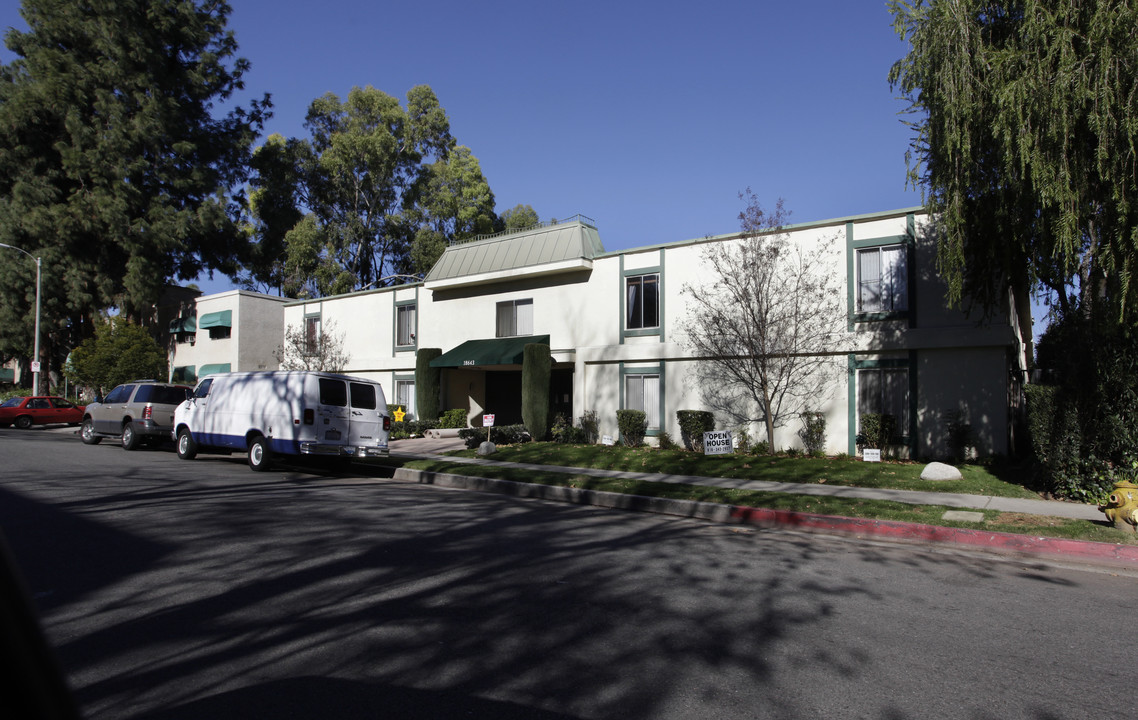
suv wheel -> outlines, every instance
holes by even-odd
[[[84,444],[93,445],[101,443],[101,439],[95,432],[92,418],[88,418],[83,421],[79,433],[81,439]]]
[[[197,446],[189,430],[185,428],[178,430],[176,446],[177,453],[180,458],[186,460],[191,460],[197,455]]]
[[[262,436],[258,435],[251,440],[248,449],[248,464],[251,469],[255,471],[263,471],[267,470],[271,462],[271,451],[267,440]]]
[[[133,427],[133,422],[128,421],[123,425],[121,439],[122,446],[124,450],[131,451],[137,449],[141,442],[140,436],[136,432]]]

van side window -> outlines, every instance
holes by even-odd
[[[373,410],[376,409],[376,396],[374,386],[362,383],[350,383],[351,399],[351,404],[352,408]]]
[[[343,381],[324,378],[319,378],[319,402],[323,405],[329,405],[343,407],[347,406],[347,392]]]
[[[199,384],[193,394],[193,398],[203,398],[208,396],[209,394],[212,383],[212,379],[206,379]]]

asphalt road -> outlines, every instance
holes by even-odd
[[[618,718],[625,720],[668,718],[1074,718],[1138,716],[1132,684],[1135,578],[926,549],[775,532],[399,483],[373,472],[315,473],[295,467],[254,475],[239,456],[180,461],[171,450],[124,451],[112,443],[85,447],[75,437],[37,430],[0,430],[0,523],[76,697],[87,718],[395,718]]]

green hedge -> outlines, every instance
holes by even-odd
[[[638,447],[643,444],[647,429],[646,413],[639,410],[623,409],[617,411],[617,422],[623,444],[629,447]]]
[[[490,428],[490,441],[496,445],[516,444],[529,442],[530,438],[524,425],[518,424],[517,425],[497,426]],[[467,449],[477,449],[487,438],[487,428],[465,428],[460,430],[459,437],[464,440]]]
[[[525,345],[523,349],[522,392],[522,412],[523,422],[533,440],[544,440],[549,431],[549,406],[552,362],[549,345],[533,343]]]
[[[714,431],[715,427],[715,420],[713,412],[698,410],[678,410],[677,417],[681,432],[681,440],[685,448],[690,451],[703,452],[703,433]]]
[[[416,354],[415,386],[416,402],[416,407],[421,418],[437,418],[440,413],[439,402],[441,383],[441,369],[430,367],[430,362],[442,354],[442,350],[438,348],[420,348]]]

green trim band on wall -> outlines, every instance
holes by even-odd
[[[625,362],[620,362],[619,367],[619,409],[626,409],[625,378],[631,375],[655,375],[659,376],[658,407],[659,426],[657,430],[649,430],[645,436],[657,436],[667,425],[667,420],[665,416],[666,399],[665,384],[665,363],[661,362],[654,365],[634,365],[629,368]]]

